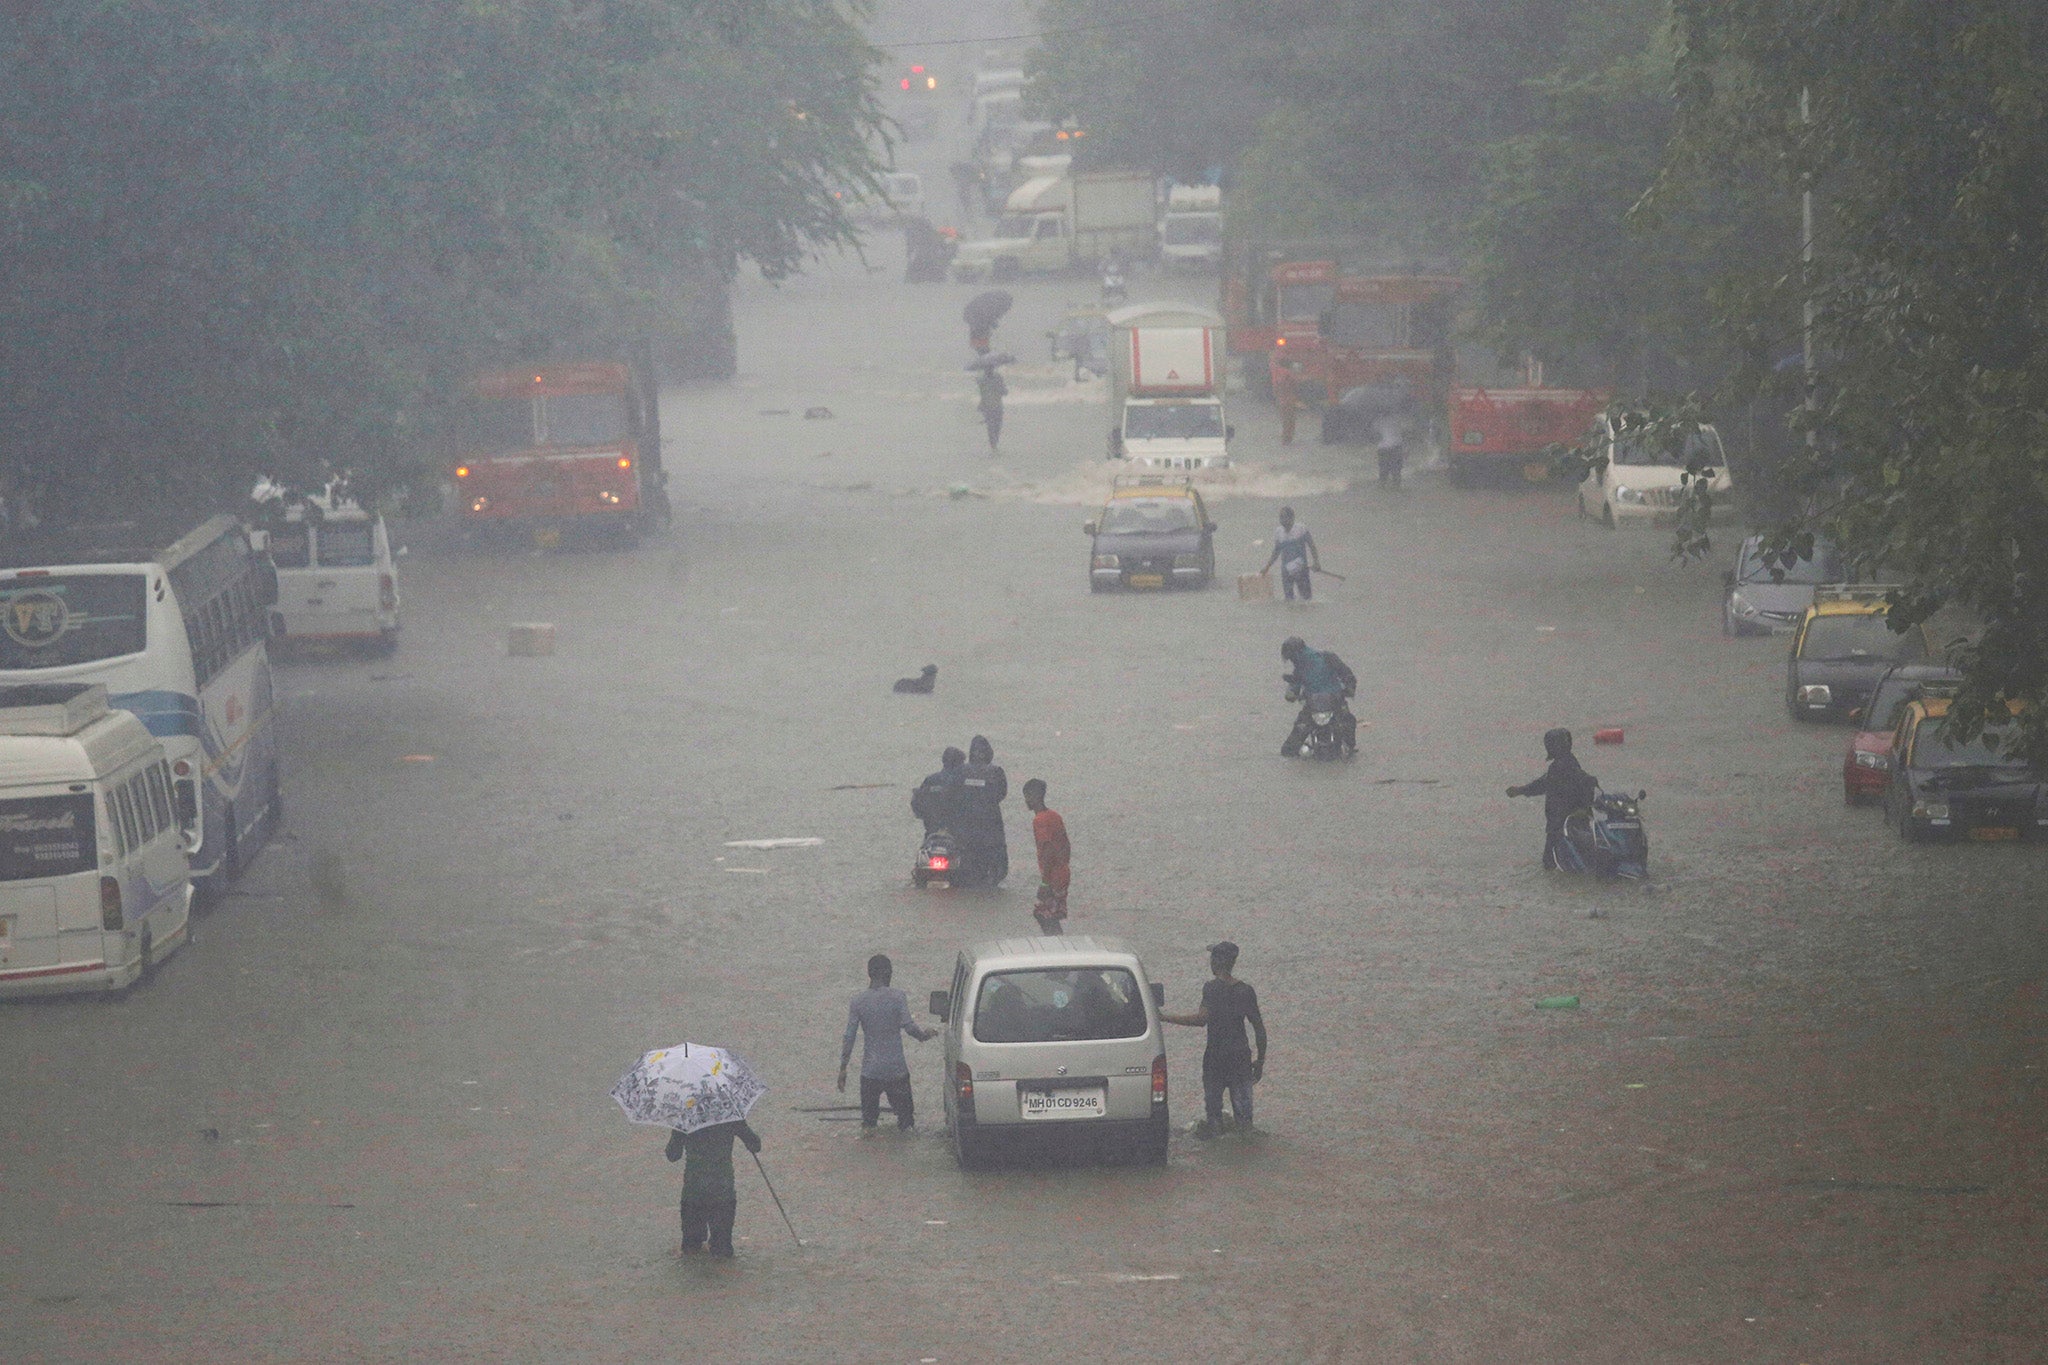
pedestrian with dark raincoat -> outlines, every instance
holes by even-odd
[[[762,1149],[762,1140],[745,1120],[710,1125],[688,1133],[673,1129],[665,1152],[670,1163],[686,1157],[680,1205],[682,1255],[703,1251],[708,1233],[710,1256],[728,1258],[735,1256],[732,1240],[737,1204],[732,1151],[735,1138],[757,1155]]]
[[[1508,797],[1544,796],[1545,838],[1541,863],[1546,870],[1558,869],[1557,849],[1564,837],[1567,817],[1589,808],[1597,789],[1597,780],[1582,768],[1572,751],[1572,733],[1566,728],[1554,728],[1544,733],[1543,742],[1549,764],[1544,774],[1527,784],[1507,788]]]
[[[968,756],[958,748],[949,746],[942,752],[942,769],[927,776],[911,794],[912,814],[923,821],[927,835],[942,829],[960,835],[961,804],[960,783]]]
[[[1004,417],[1003,400],[1008,391],[1007,383],[992,364],[980,369],[976,380],[978,396],[977,406],[985,424],[989,448],[993,453],[997,448]]]
[[[1007,794],[1007,778],[1004,769],[994,763],[992,743],[978,734],[971,739],[965,767],[961,769],[959,782],[961,823],[955,830],[968,850],[970,874],[975,882],[992,887],[1005,880],[1009,868],[1001,805]]]

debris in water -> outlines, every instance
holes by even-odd
[[[1535,1008],[1542,1009],[1577,1009],[1580,1004],[1580,997],[1575,994],[1545,997],[1535,1002]]]
[[[726,841],[724,846],[757,850],[772,850],[777,849],[820,846],[824,841],[821,837],[785,837],[746,840]]]
[[[435,756],[430,754],[408,754],[402,756],[400,761],[410,763],[430,763],[435,761]]]
[[[833,791],[860,790],[888,789],[898,784],[891,783],[858,783],[854,784],[839,784],[827,789]]]
[[[825,420],[832,419],[834,415],[829,407],[821,405],[805,408],[804,415],[805,420]]]

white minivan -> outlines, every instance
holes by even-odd
[[[192,890],[186,854],[198,832],[196,802],[191,785],[176,782],[161,744],[131,712],[110,709],[104,685],[68,683],[0,687],[0,997],[126,987],[175,949],[187,936]]]
[[[383,517],[346,501],[325,507],[318,502],[291,507],[268,534],[269,553],[278,571],[278,600],[272,614],[272,634],[276,640],[367,644],[388,655],[395,648],[400,628],[400,599],[396,561]]]
[[[1712,471],[1707,487],[1713,498],[1713,515],[1733,515],[1732,486],[1725,449],[1715,427],[1706,423],[1685,438],[1682,450],[1671,449],[1638,435],[1620,433],[1604,414],[1597,427],[1597,447],[1607,458],[1603,468],[1588,471],[1577,493],[1578,515],[1599,520],[1609,527],[1628,521],[1670,522],[1679,513],[1689,460],[1696,460]]]
[[[1164,987],[1150,982],[1137,956],[1118,939],[1047,936],[989,941],[961,951],[950,989],[931,993],[930,1012],[945,1023],[946,1113],[958,1161],[963,1168],[978,1167],[1003,1148],[1060,1140],[1096,1150],[1115,1147],[1152,1166],[1166,1163],[1169,1137],[1167,1063],[1159,1012]]]

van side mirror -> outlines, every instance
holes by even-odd
[[[935,990],[930,993],[928,1003],[928,1013],[943,1022],[949,1021],[950,1011],[950,990]]]
[[[1151,997],[1156,1009],[1161,1009],[1165,1008],[1165,988],[1163,983],[1155,981],[1149,984]]]
[[[1097,523],[1094,521],[1085,522],[1083,527],[1084,533],[1092,537],[1097,534]]]

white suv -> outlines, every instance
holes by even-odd
[[[1168,1144],[1167,1063],[1159,1016],[1163,987],[1150,983],[1137,956],[1119,940],[1056,936],[997,940],[961,951],[950,989],[931,993],[930,1012],[945,1022],[946,1114],[961,1167],[981,1166],[1000,1147],[1046,1140],[1079,1140],[1088,1147],[1121,1147],[1149,1165],[1165,1164]]]

